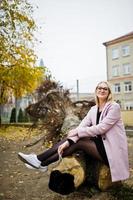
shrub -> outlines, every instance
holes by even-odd
[[[10,123],[12,123],[16,122],[16,108],[12,108],[10,119]]]
[[[24,122],[24,114],[22,109],[20,107],[18,117],[18,122]]]

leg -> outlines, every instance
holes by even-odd
[[[37,156],[38,160],[42,162],[46,160],[50,157],[52,157],[52,155],[56,154],[59,146],[67,140],[66,138],[62,140],[49,149],[42,153],[38,155]],[[58,157],[57,160],[59,157],[58,155]]]
[[[94,158],[99,160],[102,161],[103,161],[103,160],[98,151],[94,142],[95,141],[93,141],[86,137],[87,138],[84,138],[80,139],[77,143],[73,144],[69,147],[66,149],[65,150],[62,156],[64,157],[69,156],[76,152],[76,151],[81,150],[83,151]],[[57,149],[54,154],[53,154],[45,160],[42,160],[41,166],[46,166],[52,163],[53,162],[57,161],[59,157],[57,151]]]
[[[33,168],[40,169],[41,167],[41,166],[42,161],[47,160],[47,158],[48,158],[55,154],[56,153],[59,146],[60,145],[66,141],[66,139],[63,139],[63,140],[54,145],[53,147],[47,150],[41,154],[37,156],[36,154],[26,154],[19,152],[18,154],[18,158],[25,163],[26,166],[31,169],[31,166],[33,170]],[[43,170],[45,170],[46,170],[46,166],[45,169],[44,168],[44,167],[43,166]],[[58,161],[58,158],[57,159]]]
[[[65,139],[56,144],[54,146],[43,153],[38,155],[39,156],[33,155],[28,155],[21,153],[18,154],[20,159],[24,162],[36,168],[40,168],[40,166],[47,166],[52,163],[58,160],[59,158],[58,152],[57,152],[59,145],[61,145],[67,139]],[[71,146],[64,150],[63,157],[69,156],[76,152],[76,151],[81,150],[83,151],[94,158],[99,160],[103,161],[103,160],[98,151],[94,142],[95,141],[93,141],[86,137],[87,138],[78,139],[80,140],[76,143],[71,145]]]
[[[94,141],[91,140],[87,137],[80,139],[77,143],[71,146],[72,147],[65,150],[67,151],[64,151],[63,157],[65,157],[69,155],[70,155],[78,150],[82,150],[83,151],[92,157],[98,160],[103,161],[102,157],[101,156],[98,151]]]

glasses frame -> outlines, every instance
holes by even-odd
[[[109,91],[109,88],[107,87],[102,87],[98,86],[97,89],[97,90],[102,91],[100,90]]]

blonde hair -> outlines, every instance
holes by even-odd
[[[106,84],[108,88],[109,94],[106,100],[106,102],[110,102],[108,101],[112,102],[113,100],[113,96],[110,84],[106,81],[102,81],[98,83],[95,89],[95,99],[97,106],[99,103],[99,99],[96,94],[97,89],[100,84],[105,83]]]

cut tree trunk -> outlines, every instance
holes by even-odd
[[[49,184],[49,188],[55,192],[65,195],[70,193],[73,192],[86,181],[88,185],[92,184],[96,186],[102,191],[104,191],[113,186],[120,184],[120,182],[112,182],[111,179],[110,169],[107,166],[100,162],[95,160],[90,159],[86,159],[85,155],[81,154],[75,154],[75,155],[68,157],[63,158],[59,164],[54,168],[52,170],[50,174]]]

